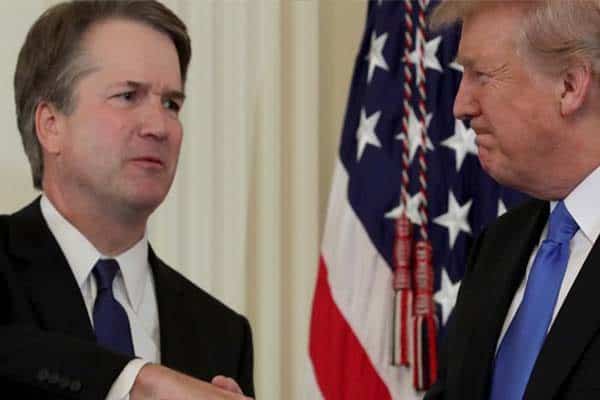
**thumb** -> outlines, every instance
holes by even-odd
[[[213,377],[211,383],[214,385],[224,390],[235,393],[243,394],[242,390],[234,379],[220,375]]]

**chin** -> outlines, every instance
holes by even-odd
[[[115,189],[119,192],[120,201],[128,208],[132,211],[147,214],[152,213],[165,199],[171,186],[172,180],[165,175],[159,176],[154,176],[136,175],[134,176],[129,176],[125,179],[121,180]]]
[[[515,187],[511,183],[510,174],[507,173],[508,169],[501,166],[496,163],[493,163],[489,158],[481,157],[480,155],[480,163],[483,170],[498,183],[505,186]]]
[[[138,187],[133,192],[127,193],[125,202],[126,201],[131,208],[142,211],[142,210],[150,213],[160,205],[164,200],[168,191],[163,189],[153,188],[142,188]]]
[[[489,175],[496,179],[494,172],[493,174],[493,169],[490,162],[489,158],[485,156],[482,152],[479,152],[478,158],[482,169]]]
[[[524,174],[519,174],[513,171],[511,171],[505,168],[506,169],[486,171],[497,183],[501,185],[527,194],[532,195],[530,186],[526,181]]]

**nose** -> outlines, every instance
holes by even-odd
[[[480,112],[479,104],[476,98],[476,90],[470,82],[463,76],[458,89],[455,99],[453,109],[454,116],[458,119],[463,120],[471,119],[477,116]]]
[[[141,117],[141,127],[140,134],[145,137],[151,137],[160,140],[166,139],[169,133],[169,119],[172,118],[164,107],[160,98],[154,98],[148,100],[143,110]]]

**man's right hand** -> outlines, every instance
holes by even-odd
[[[226,386],[217,386],[191,377],[160,365],[154,364],[147,364],[139,371],[130,394],[130,400],[232,400],[246,400],[251,399],[234,390],[225,390]]]

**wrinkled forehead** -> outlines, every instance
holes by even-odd
[[[472,66],[476,62],[498,57],[514,57],[518,55],[517,48],[522,30],[521,29],[525,12],[522,7],[511,5],[512,2],[493,2],[493,4],[479,9],[463,19],[461,35],[457,57],[457,62],[466,67]]]

